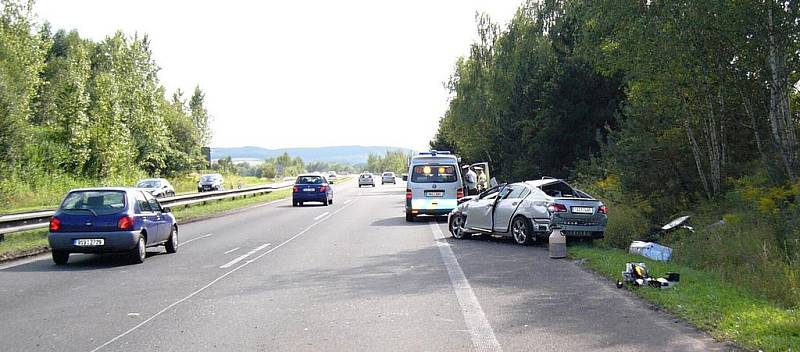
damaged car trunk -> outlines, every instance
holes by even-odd
[[[604,237],[605,227],[607,223],[608,208],[600,201],[579,190],[573,188],[564,181],[551,180],[555,182],[544,183],[537,186],[548,198],[548,211],[550,215],[550,226],[560,228],[566,237],[574,237],[598,239]]]

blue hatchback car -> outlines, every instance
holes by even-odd
[[[147,191],[135,188],[94,188],[72,190],[66,196],[50,221],[48,239],[52,252],[53,261],[59,265],[66,264],[70,253],[128,253],[132,263],[142,263],[146,256],[146,247],[165,245],[167,253],[175,253],[178,248],[178,225],[169,208],[165,208]]]
[[[319,202],[326,206],[333,203],[333,190],[324,176],[313,174],[298,175],[293,188],[292,198],[293,206],[303,205],[303,203],[308,201]]]

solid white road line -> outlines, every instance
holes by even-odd
[[[342,204],[347,204],[351,202],[352,199],[348,199]]]
[[[227,263],[219,267],[219,268],[224,269],[232,266],[242,260],[262,249],[267,247],[268,246],[272,244],[268,243],[263,245],[262,245],[250,251],[246,254],[242,255]]]
[[[326,212],[314,218],[313,221],[316,221],[323,217],[324,217],[330,213],[328,212]]]
[[[452,285],[462,310],[465,321],[473,343],[475,347],[478,351],[503,351],[494,334],[493,330],[484,313],[476,296],[462,270],[449,244],[445,239],[438,223],[432,221],[429,224],[447,270]]]
[[[320,221],[313,223],[300,232],[281,243],[258,256],[234,268],[215,279],[204,286],[181,299],[169,305],[151,316],[145,320],[99,346],[89,352],[95,352],[105,347],[126,336],[164,313],[170,309],[200,293],[224,278],[244,267],[258,260],[267,255],[298,238],[327,219],[327,218]],[[333,213],[334,214],[338,213],[347,208],[347,206],[344,206]]]
[[[212,234],[208,234],[206,235],[197,237],[183,242],[180,242],[178,245],[179,247],[183,245],[185,245],[194,241],[211,236],[212,236]]]
[[[225,252],[224,253],[224,254],[228,254],[237,250],[241,248],[242,247],[237,247],[235,248],[234,248]]]

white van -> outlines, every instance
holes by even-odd
[[[417,215],[446,215],[456,208],[458,199],[464,197],[464,191],[461,173],[459,167],[458,158],[447,151],[432,151],[420,153],[410,159],[407,183],[405,212],[407,221],[412,222]]]

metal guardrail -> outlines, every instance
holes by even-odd
[[[231,198],[252,196],[273,192],[271,191],[287,188],[292,186],[293,182],[280,183],[239,189],[186,194],[165,198],[158,199],[160,204],[165,207],[182,207],[212,201],[216,201]],[[55,209],[32,212],[0,215],[0,241],[5,234],[42,228],[46,228],[49,224],[49,220],[55,212]]]

